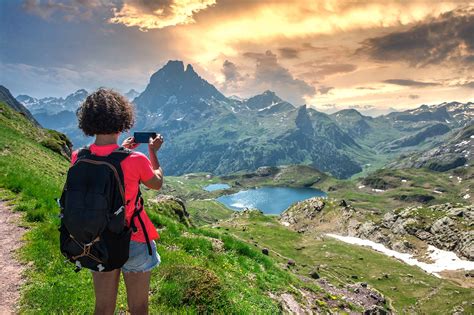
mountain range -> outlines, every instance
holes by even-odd
[[[261,166],[272,166],[290,164],[303,164],[310,165],[340,178],[346,178],[363,171],[384,165],[402,155],[431,149],[442,144],[462,127],[472,124],[474,113],[474,103],[450,102],[432,106],[423,105],[418,108],[376,117],[365,116],[352,108],[327,115],[308,106],[295,106],[283,100],[271,90],[247,99],[225,96],[212,85],[197,74],[191,65],[185,66],[182,61],[170,61],[153,75],[143,93],[131,91],[125,95],[135,103],[137,116],[136,130],[154,130],[164,135],[166,140],[162,150],[162,160],[168,174],[173,175],[202,171],[224,174],[242,170],[254,170]],[[65,98],[46,98],[38,100],[25,95],[18,95],[17,100],[24,104],[43,126],[61,131],[68,135],[76,147],[91,142],[77,129],[74,111],[87,95],[86,90],[79,90]]]

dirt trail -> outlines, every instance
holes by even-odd
[[[23,280],[21,274],[24,268],[15,258],[15,250],[21,246],[21,241],[22,237],[25,232],[25,229],[19,226],[21,213],[14,212],[7,206],[5,202],[0,201],[0,314],[13,314],[17,312],[16,305],[19,298],[19,290]]]

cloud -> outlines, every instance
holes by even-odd
[[[439,83],[429,82],[425,82],[412,80],[406,79],[388,79],[390,80],[385,80],[382,82],[395,85],[405,86],[424,87],[432,86],[436,86],[440,85]]]
[[[325,85],[321,86],[317,89],[317,91],[319,94],[323,94],[323,95],[328,93],[330,90],[334,89],[334,87],[324,86]]]
[[[302,76],[306,78],[311,79],[311,81],[320,80],[324,79],[327,76],[344,73],[349,73],[357,70],[357,66],[353,64],[341,63],[325,63],[320,60],[314,61],[309,61],[301,63],[295,66],[306,69]]]
[[[124,0],[122,7],[113,9],[114,16],[108,20],[110,23],[121,24],[130,27],[139,27],[140,30],[145,31],[152,29],[160,29],[171,26],[195,23],[193,16],[198,12],[216,4],[216,0],[162,0],[158,1],[142,0]]]
[[[375,60],[384,61],[403,61],[408,63],[413,66],[422,67],[429,65],[452,61],[458,63],[470,65],[474,65],[474,6],[465,7],[445,13],[436,18],[429,19],[428,21],[416,25],[405,31],[391,33],[384,36],[367,39],[362,43],[363,47],[358,50],[359,53],[366,53]]]
[[[232,62],[225,60],[223,64],[222,72],[224,75],[226,83],[227,82],[234,82],[242,80],[242,77],[237,69],[236,65]]]
[[[100,75],[98,75],[97,69],[93,67],[75,67],[71,66],[55,67],[41,67],[25,64],[8,64],[0,63],[0,73],[2,73],[2,84],[11,90],[13,94],[25,94],[36,97],[59,96],[64,96],[69,94],[73,91],[83,88],[90,91],[102,86],[113,88],[118,90],[127,91],[131,88],[142,89],[150,74],[139,68],[132,67],[100,68]]]
[[[65,21],[71,21],[77,18],[84,20],[91,18],[95,9],[102,7],[107,6],[103,0],[71,0],[67,1],[53,0],[24,0],[22,6],[28,13],[36,15],[46,20],[52,20],[56,15],[60,15]]]
[[[281,58],[292,59],[298,58],[299,52],[297,49],[289,47],[278,48]]]
[[[347,107],[351,109],[364,110],[371,110],[377,108],[373,105],[351,105]]]
[[[417,95],[414,95],[412,94],[407,96],[411,99],[417,99],[421,96]]]
[[[289,70],[278,63],[277,56],[268,50],[264,53],[258,53],[250,52],[244,53],[245,57],[255,60],[256,66],[252,84],[258,86],[263,89],[272,89],[283,98],[293,103],[298,104],[304,103],[304,96],[313,95],[316,93],[315,88],[304,81],[293,77]]]
[[[314,46],[310,43],[305,42],[298,46],[294,47],[283,47],[278,49],[279,53],[280,53],[280,57],[287,59],[295,59],[300,57],[300,54],[306,51],[310,51],[313,52],[327,50],[327,47],[316,47]]]
[[[474,81],[470,81],[472,82],[467,82],[463,84],[459,85],[462,87],[470,88],[474,89]]]

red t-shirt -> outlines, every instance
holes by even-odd
[[[135,202],[138,192],[140,182],[149,181],[154,175],[153,169],[150,161],[144,154],[134,151],[126,158],[121,163],[121,165],[124,177],[125,198],[128,203],[126,207],[126,220],[129,223],[134,210]],[[99,146],[93,143],[90,147],[91,153],[98,156],[106,156],[119,147],[117,144],[103,145]],[[140,214],[143,221],[150,240],[154,240],[159,238],[158,232],[144,210]],[[138,218],[135,218],[135,225],[138,229],[136,233],[133,233],[131,238],[133,241],[145,243],[146,240],[139,221]],[[78,150],[77,150],[72,153],[71,162],[71,166],[76,162]]]

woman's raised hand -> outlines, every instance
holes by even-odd
[[[135,143],[133,137],[128,137],[123,141],[122,146],[128,149],[130,149],[132,150],[139,146],[139,143]]]
[[[164,141],[164,139],[162,135],[160,134],[156,134],[158,135],[154,138],[150,138],[148,146],[149,146],[149,149],[154,151],[154,152],[158,151],[161,147]]]

